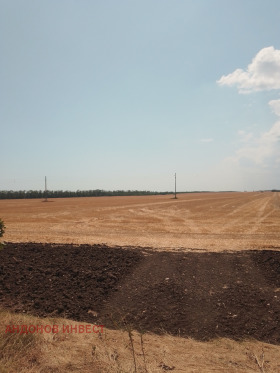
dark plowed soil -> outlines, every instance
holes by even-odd
[[[270,343],[280,343],[280,251],[253,251],[212,253],[184,252],[156,252],[148,249],[134,248],[111,248],[104,245],[82,245],[78,246],[29,243],[25,244],[9,243],[0,253],[0,305],[13,310],[41,316],[59,316],[85,322],[102,323],[108,327],[122,327],[127,324],[141,331],[164,332],[204,340],[220,337],[239,339],[251,337]]]

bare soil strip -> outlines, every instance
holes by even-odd
[[[251,338],[264,342],[280,344],[280,252],[271,250],[228,252],[168,252],[136,247],[131,248],[111,247],[103,245],[82,245],[78,246],[32,243],[9,243],[0,253],[0,306],[16,311],[41,316],[58,316],[84,322],[101,323],[107,327],[118,328],[130,326],[140,331],[164,332],[205,341],[218,337],[229,337],[237,340]]]

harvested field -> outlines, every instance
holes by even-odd
[[[0,322],[5,325],[7,319],[18,320],[10,311],[15,311],[24,324],[34,322],[30,315],[48,318],[35,323],[81,323],[102,323],[108,328],[104,337],[81,335],[44,335],[40,353],[34,350],[22,365],[11,365],[17,359],[7,351],[0,362],[12,373],[19,371],[41,373],[53,371],[64,373],[70,371],[106,372],[135,372],[130,345],[131,341],[127,331],[131,328],[143,332],[151,332],[164,335],[145,333],[145,349],[149,350],[147,367],[142,355],[141,335],[133,331],[137,347],[137,371],[160,372],[170,368],[175,372],[245,372],[254,371],[277,372],[280,368],[278,361],[280,340],[280,224],[279,193],[212,193],[180,194],[177,201],[168,196],[116,197],[54,199],[46,203],[40,200],[0,200],[0,215],[7,227],[4,238],[8,243],[0,253],[0,309],[4,308]],[[93,342],[98,355],[92,355]],[[112,355],[120,357],[112,361]]]
[[[195,248],[213,251],[259,249],[280,247],[280,204],[279,193],[266,192],[262,193],[205,193],[179,194],[177,200],[172,199],[170,195],[160,196],[113,197],[54,199],[46,203],[39,200],[0,200],[0,213],[7,226],[5,240],[15,242],[46,242],[86,244],[104,243],[108,245],[113,245],[147,246],[159,249]]]
[[[100,245],[94,246],[84,245],[80,246],[40,244],[32,244],[9,244],[0,254],[0,281],[3,285],[0,295],[0,303],[7,308],[40,316],[62,317],[84,322],[101,324],[113,328],[123,328],[128,325],[140,331],[173,334],[205,341],[219,337],[238,339],[254,338],[261,341],[280,344],[280,251],[246,251],[235,253],[192,253],[156,252],[152,250],[136,248],[131,249],[111,248]]]

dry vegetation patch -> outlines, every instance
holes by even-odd
[[[228,339],[217,339],[208,343],[204,343],[193,340],[176,337],[167,334],[160,336],[148,333],[144,335],[132,330],[125,330],[121,331],[105,329],[102,334],[70,333],[62,333],[64,326],[84,325],[73,321],[59,318],[39,318],[31,316],[16,314],[2,310],[0,314],[0,323],[1,327],[0,340],[1,349],[0,358],[0,373],[53,373],[79,372],[104,373],[129,373],[133,372],[160,373],[168,371],[189,373],[198,372],[227,372],[231,373],[242,372],[259,372],[274,373],[280,370],[279,356],[280,347],[254,341],[235,342]],[[6,325],[57,325],[60,333],[25,334],[5,333]]]

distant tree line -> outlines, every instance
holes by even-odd
[[[37,191],[38,190],[34,190],[24,191],[26,190],[16,191],[11,190],[5,191],[0,191],[0,199],[17,199],[50,198],[59,198],[82,197],[89,197],[112,196],[131,196],[154,195],[160,195],[173,194],[173,192],[161,192],[143,191],[133,190],[123,191],[125,190],[108,191],[98,189],[94,190],[90,190],[80,191],[81,190],[73,191],[67,191],[59,190],[53,191],[49,190],[46,192],[41,190]]]

